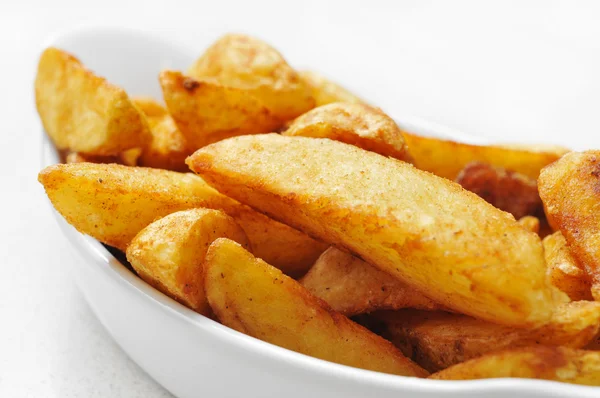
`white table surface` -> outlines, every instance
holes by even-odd
[[[94,2],[55,0],[34,2],[0,1],[0,173],[0,243],[0,397],[160,397],[171,396],[128,359],[95,318],[67,272],[67,263],[76,261],[72,250],[57,228],[36,178],[40,161],[40,127],[33,105],[33,82],[39,48],[50,34],[72,26],[93,23],[138,27],[151,30],[194,46],[194,33],[209,32],[216,37],[220,32],[235,31],[256,34],[277,46],[292,64],[322,70],[389,112],[415,115],[468,132],[507,141],[541,141],[559,143],[575,147],[600,146],[600,23],[600,2],[484,2],[378,1],[284,1],[138,2],[125,0]]]

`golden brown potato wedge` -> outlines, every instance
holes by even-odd
[[[132,103],[124,90],[107,82],[84,67],[78,59],[58,48],[48,48],[41,54],[35,84],[36,106],[44,128],[58,149],[68,149],[72,151],[96,155],[114,155],[131,148],[139,147],[149,136],[148,126],[142,114]]]
[[[323,253],[305,276],[299,281],[308,291],[325,301],[336,311],[348,316],[367,313],[380,309],[416,308],[428,310],[441,309],[441,306],[406,284],[352,255],[331,246]]]
[[[543,239],[543,244],[549,277],[552,284],[569,296],[571,300],[593,300],[591,293],[591,284],[588,276],[573,257],[568,249],[566,241],[561,232],[558,231],[553,234],[548,236]]]
[[[145,115],[149,125],[151,136],[150,140],[146,144],[140,159],[140,166],[158,168],[176,171],[187,171],[189,170],[185,162],[186,157],[194,151],[189,149],[185,137],[178,128],[173,119],[165,108],[155,100],[150,98],[134,98],[133,102]]]
[[[502,210],[509,212],[517,219],[530,215],[536,214],[542,210],[542,204],[538,193],[536,181],[522,174],[511,171],[500,167],[496,167],[486,163],[476,162],[471,162],[462,169],[456,178],[456,182],[466,189],[477,194],[489,203]]]
[[[223,86],[240,89],[250,94],[264,104],[275,117],[283,121],[289,120],[298,116],[314,107],[315,103],[311,89],[307,86],[294,69],[290,67],[280,53],[265,42],[253,37],[237,34],[226,34],[209,47],[188,71],[189,76],[202,80],[212,80]]]
[[[291,136],[301,136],[317,138],[328,138],[356,146],[386,156],[390,156],[402,160],[411,161],[402,133],[394,121],[380,110],[363,104],[341,103],[332,103],[314,109],[297,118],[282,135]]]
[[[499,325],[459,314],[452,314],[445,312],[438,312],[411,310],[387,311],[371,314],[383,325],[378,325],[383,336],[393,342],[403,353],[429,371],[434,372],[473,358],[483,355],[491,351],[537,344],[580,348],[591,342],[600,329],[600,303],[590,301],[569,302],[558,307],[549,323],[535,329],[518,329]]]
[[[404,137],[410,152],[414,159],[414,163],[417,168],[431,172],[439,176],[454,180],[466,165],[474,161],[486,163],[522,174],[531,178],[537,178],[541,169],[561,157],[555,150],[534,150],[537,148],[517,149],[499,145],[491,146],[481,146],[462,143],[436,138],[424,137],[404,132]]]
[[[518,220],[518,223],[525,229],[529,231],[534,233],[539,234],[540,230],[540,221],[537,217],[533,216],[524,216]]]
[[[493,353],[456,365],[430,376],[431,379],[454,380],[463,380],[512,377],[521,378],[529,378],[551,380],[569,383],[594,386],[600,386],[600,352],[580,350],[563,347],[533,346],[519,348]]]
[[[545,274],[546,268],[540,238],[524,230],[510,214],[501,211],[453,182],[416,169],[412,165],[331,140],[266,134],[231,138],[201,149],[186,160],[189,166],[222,192],[267,214],[326,242],[346,249],[373,265],[419,290],[435,301],[448,308],[487,320],[514,326],[539,325],[548,321],[556,303],[569,300],[566,296],[548,283]]]
[[[424,377],[428,373],[403,356],[392,344],[331,309],[321,300],[313,296],[298,283],[263,261],[254,257],[237,243],[221,237],[211,245],[206,255],[205,266],[206,277],[205,285],[208,302],[219,320],[225,325],[249,335],[279,346],[314,357],[346,365],[393,374]]]
[[[313,71],[299,71],[300,77],[311,90],[316,103],[315,104],[317,107],[331,103],[337,102],[354,103],[365,103],[364,101],[341,86],[318,73]]]
[[[189,147],[193,150],[229,137],[238,135],[264,133],[273,131],[279,127],[281,123],[261,102],[242,89],[222,86],[218,83],[193,79],[175,71],[163,71],[160,75],[160,82],[168,110],[176,124],[187,141]]]
[[[592,295],[596,300],[600,300],[600,151],[588,151],[584,152],[572,152],[565,155],[558,161],[543,169],[538,180],[539,192],[542,199],[549,224],[562,232],[571,253],[578,263],[582,265],[591,279],[591,289]]]
[[[204,288],[204,259],[209,246],[215,240],[222,237],[236,241],[249,250],[248,238],[240,226],[230,217],[220,210],[197,208],[173,213],[152,223],[139,232],[127,248],[127,258],[140,277],[160,291],[201,314],[208,315],[210,312]]]
[[[85,163],[50,166],[43,170],[38,177],[52,203],[68,222],[81,232],[124,251],[137,233],[156,219],[181,210],[198,207],[203,207],[222,210],[236,220],[244,230],[256,255],[270,261],[290,274],[303,274],[325,249],[325,245],[310,238],[304,234],[257,212],[219,193],[200,178],[190,173],[186,174],[157,169]]]

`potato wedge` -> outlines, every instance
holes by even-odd
[[[185,137],[189,147],[194,150],[226,138],[238,135],[265,133],[273,131],[280,126],[281,122],[258,100],[242,89],[222,86],[218,83],[205,81],[199,81],[175,71],[163,71],[159,78],[167,108],[177,126]]]
[[[256,38],[238,34],[226,34],[209,47],[188,71],[189,76],[202,80],[212,80],[226,87],[241,89],[250,94],[264,104],[275,117],[283,121],[292,119],[313,108],[315,104],[311,89],[307,86],[294,69],[290,67],[280,53],[268,44]]]
[[[461,188],[458,184],[419,170],[408,164],[331,140],[266,134],[231,138],[199,150],[187,160],[189,166],[220,191],[267,214],[326,242],[346,249],[373,265],[419,290],[438,303],[448,308],[487,320],[514,326],[539,325],[548,321],[556,303],[569,300],[566,296],[548,283],[545,274],[546,268],[540,238],[524,230],[511,215],[495,208],[477,196]]]
[[[48,48],[41,54],[35,84],[36,106],[44,128],[58,149],[68,149],[72,151],[96,155],[114,155],[132,148],[138,147],[149,137],[149,129],[144,117],[132,103],[124,90],[107,82],[84,67],[78,59],[58,48]]]
[[[431,379],[452,380],[465,380],[509,377],[543,379],[583,385],[600,386],[600,352],[580,350],[563,347],[532,346],[513,349],[490,354],[456,365],[430,376]]]
[[[143,112],[147,119],[150,128],[151,138],[146,144],[140,159],[139,166],[158,168],[183,172],[189,170],[184,160],[194,151],[188,148],[187,141],[166,109],[159,103],[153,99],[149,98],[134,98],[132,102]]]
[[[209,248],[205,261],[205,287],[208,300],[213,311],[223,324],[241,332],[279,346],[314,357],[354,367],[395,374],[424,377],[428,373],[402,355],[392,344],[331,309],[321,300],[313,296],[298,283],[263,261],[254,257],[237,243],[220,237]]]
[[[456,182],[466,189],[477,194],[489,203],[502,210],[509,212],[517,219],[530,215],[537,214],[542,211],[542,203],[538,193],[536,181],[526,176],[500,167],[496,167],[486,163],[476,162],[471,162],[462,169],[456,178]]]
[[[524,216],[518,220],[518,222],[522,227],[528,231],[538,234],[539,234],[540,230],[540,221],[537,217],[533,216]]]
[[[43,170],[38,177],[52,203],[68,222],[81,232],[124,251],[137,233],[156,219],[181,210],[200,207],[222,210],[236,220],[244,230],[256,255],[272,262],[290,274],[302,274],[310,267],[327,246],[310,238],[301,232],[271,219],[234,200],[219,193],[200,178],[190,173],[186,174],[157,169],[85,163],[50,166]]]
[[[535,329],[519,329],[495,324],[459,314],[412,310],[388,311],[371,314],[382,324],[381,335],[395,344],[407,356],[432,373],[456,364],[485,354],[491,351],[537,344],[580,348],[591,342],[600,329],[600,302],[580,301],[560,305],[548,324]]]
[[[173,213],[152,223],[139,232],[127,248],[127,259],[141,278],[158,290],[188,307],[204,315],[210,315],[210,310],[204,288],[204,258],[211,243],[218,238],[227,238],[237,242],[249,250],[248,238],[240,226],[230,217],[220,210],[197,208]]]
[[[592,295],[596,300],[600,300],[600,151],[587,151],[585,152],[572,152],[565,155],[558,161],[543,169],[538,180],[539,193],[542,199],[547,217],[551,226],[561,231],[573,256],[583,267],[591,279],[591,289]]]
[[[441,306],[429,299],[418,291],[347,252],[342,251],[334,247],[330,247],[322,254],[304,277],[298,281],[310,292],[326,302],[336,311],[347,316],[351,316],[384,309],[416,308],[428,310],[441,309]]]
[[[593,300],[591,293],[591,284],[588,276],[573,257],[567,246],[566,240],[559,230],[553,234],[548,236],[543,239],[543,244],[548,271],[548,275],[552,284],[565,293],[574,301],[583,300]]]
[[[436,138],[424,137],[404,132],[404,137],[410,152],[414,159],[414,164],[417,168],[434,173],[439,176],[454,180],[462,169],[468,164],[475,161],[489,164],[519,173],[531,178],[537,178],[542,168],[558,159],[561,155],[556,150],[539,150],[535,148],[517,149],[499,145],[491,146],[481,146],[455,142]]]
[[[341,86],[318,73],[313,71],[301,71],[299,73],[301,78],[304,82],[312,91],[312,95],[315,100],[315,106],[319,107],[323,105],[336,102],[355,103],[365,103],[364,101]]]
[[[314,109],[297,118],[282,135],[291,136],[301,136],[317,138],[328,138],[356,146],[386,156],[390,156],[401,160],[412,161],[401,132],[394,120],[378,109],[363,104],[341,103],[332,103]]]

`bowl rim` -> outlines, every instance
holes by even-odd
[[[217,340],[236,347],[250,355],[256,355],[275,362],[285,363],[291,367],[301,368],[308,373],[317,373],[321,376],[325,375],[346,381],[363,383],[368,386],[379,387],[383,386],[393,391],[401,392],[438,394],[451,393],[479,394],[484,393],[517,393],[544,394],[550,396],[565,396],[596,397],[600,388],[546,380],[517,378],[500,378],[473,380],[436,380],[394,375],[347,366],[327,361],[289,350],[241,333],[197,313],[153,288],[132,272],[109,252],[98,240],[81,233],[67,233],[66,227],[74,230],[57,211],[51,208],[64,234],[70,242],[83,256],[92,261],[84,261],[81,266],[93,267],[101,271],[117,285],[144,299],[161,311],[207,333],[211,333]],[[44,43],[44,48],[74,35],[85,34],[119,34],[163,41],[182,50],[186,47],[143,30],[106,25],[85,26],[81,25],[51,36]],[[426,121],[414,116],[392,114],[400,127],[418,134],[445,137],[475,143],[483,143],[488,141],[438,124]],[[41,168],[60,163],[59,155],[40,123],[42,137],[41,158]],[[48,204],[52,207],[50,201],[46,198]]]

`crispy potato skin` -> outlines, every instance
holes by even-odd
[[[381,334],[395,344],[405,354],[430,372],[435,372],[456,364],[485,354],[491,351],[537,344],[580,348],[592,341],[600,327],[600,302],[581,301],[564,304],[558,307],[549,323],[534,329],[519,329],[495,324],[459,314],[452,314],[444,312],[432,312],[413,310],[385,311],[371,315],[383,324]]]
[[[489,164],[507,169],[524,175],[530,178],[537,178],[542,168],[558,159],[561,155],[555,150],[539,150],[530,146],[526,149],[503,146],[480,146],[433,138],[420,136],[404,132],[404,138],[414,159],[414,165],[419,169],[431,172],[439,176],[454,180],[462,169],[468,164],[475,161]]]
[[[265,42],[253,37],[237,34],[227,34],[216,41],[194,64],[188,71],[189,76],[202,80],[213,80],[226,87],[242,89],[264,104],[275,117],[283,121],[292,119],[313,108],[315,104],[310,87],[303,81],[295,70],[289,66],[280,53]]]
[[[518,220],[518,222],[522,227],[528,231],[538,234],[540,233],[540,221],[537,217],[533,216],[524,216]]]
[[[312,91],[312,95],[315,100],[315,105],[318,107],[331,103],[337,102],[354,103],[365,103],[364,101],[341,86],[318,73],[314,71],[300,71],[299,73],[302,80]]]
[[[204,258],[211,243],[218,238],[227,238],[237,242],[249,250],[248,238],[240,226],[230,217],[220,210],[197,208],[173,213],[150,224],[137,234],[127,249],[126,257],[140,277],[160,291],[190,308],[204,315],[210,315],[210,310],[204,288]]]
[[[343,103],[339,102],[326,105],[316,108],[298,117],[283,134],[289,136],[301,136],[317,138],[327,138],[339,141],[387,156],[410,162],[412,160],[408,151],[401,131],[393,120],[380,110],[363,104]]]
[[[411,376],[425,377],[428,373],[406,358],[390,343],[331,309],[321,300],[313,296],[298,283],[263,261],[254,257],[238,244],[228,239],[220,238],[211,245],[206,256],[205,265],[206,278],[205,283],[207,297],[212,309],[223,324],[241,332],[279,346],[314,357],[351,366],[388,373]]]
[[[471,162],[465,166],[457,176],[456,181],[464,188],[476,194],[499,209],[509,212],[517,219],[530,215],[537,214],[542,208],[542,203],[538,193],[536,181],[524,175],[499,167],[495,167],[487,163],[475,162]]]
[[[177,211],[200,207],[222,210],[236,220],[244,230],[256,255],[269,260],[290,274],[302,274],[310,267],[327,246],[310,238],[301,232],[271,219],[232,199],[221,194],[207,184],[198,176],[157,169],[86,163],[50,166],[43,170],[38,177],[54,207],[72,225],[81,232],[124,251],[137,233],[156,219]]]
[[[139,162],[139,166],[158,168],[169,170],[185,172],[189,170],[184,160],[194,151],[188,148],[187,141],[166,109],[159,103],[155,100],[150,98],[134,98],[133,102],[144,114],[148,122],[151,134],[151,138],[145,146]]]
[[[600,151],[587,151],[585,152],[572,152],[565,155],[558,161],[543,169],[538,180],[539,193],[544,205],[546,215],[551,226],[561,231],[573,256],[584,268],[592,280],[592,295],[596,300],[600,300]]]
[[[543,379],[592,386],[600,386],[600,352],[579,350],[563,347],[531,346],[498,352],[455,365],[429,377],[433,379],[450,380],[463,380],[510,377]]]
[[[35,84],[36,106],[44,128],[58,149],[68,149],[73,151],[95,155],[114,155],[131,148],[139,147],[149,136],[148,126],[143,116],[132,103],[124,90],[109,83],[103,78],[97,76],[83,66],[77,58],[57,48],[48,48],[41,54]]]
[[[376,310],[385,309],[415,308],[428,310],[441,309],[441,306],[406,284],[374,267],[349,253],[330,246],[319,258],[304,277],[299,281],[308,291],[325,301],[336,311],[348,316],[369,313]]]
[[[553,234],[548,236],[543,239],[543,244],[548,271],[548,275],[552,284],[565,293],[574,301],[583,300],[593,300],[591,293],[591,284],[588,276],[573,257],[561,232],[558,231]]]
[[[265,133],[273,131],[281,125],[281,121],[277,118],[258,100],[242,89],[223,86],[211,81],[202,81],[187,77],[176,71],[162,71],[159,78],[167,108],[177,126],[193,150],[229,137],[239,135]]]
[[[548,321],[557,302],[567,301],[568,297],[547,283],[542,246],[539,237],[523,229],[510,214],[500,211],[455,183],[416,169],[409,164],[330,140],[268,134],[232,138],[201,149],[188,159],[188,165],[220,191],[267,214],[326,242],[346,249],[373,265],[421,291],[429,297],[448,308],[487,320],[514,326],[539,325]]]

